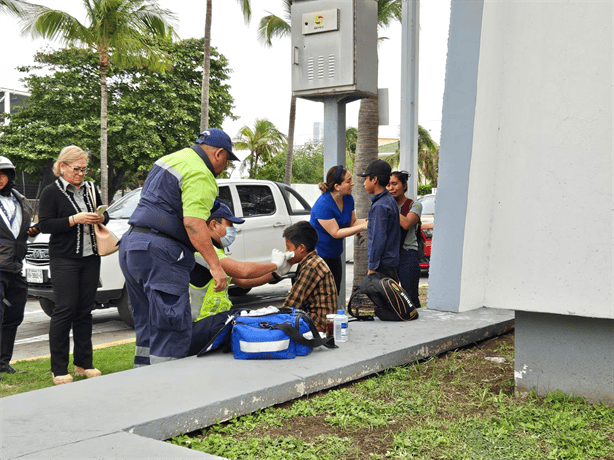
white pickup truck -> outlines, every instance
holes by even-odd
[[[261,180],[245,180],[219,179],[219,199],[228,205],[235,215],[245,219],[245,223],[237,226],[237,238],[226,251],[234,260],[261,262],[269,262],[273,247],[285,251],[285,245],[282,235],[284,229],[293,223],[303,220],[309,220],[311,207],[299,193],[285,184]],[[36,238],[30,239],[24,265],[24,272],[29,288],[29,295],[39,298],[41,307],[46,314],[51,316],[54,306],[54,298],[49,269],[48,234],[40,234]],[[133,318],[124,278],[119,265],[118,252],[101,258],[101,274],[96,299],[96,308],[117,308],[120,316],[125,323],[133,328]],[[128,220],[138,203],[141,189],[130,192],[108,208],[110,220],[107,226],[119,237],[129,229]],[[245,295],[249,290],[231,286],[228,292],[232,295]],[[293,272],[286,276],[294,276]]]

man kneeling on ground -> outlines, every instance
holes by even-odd
[[[235,216],[229,208],[223,202],[216,202],[207,221],[207,225],[215,251],[220,260],[220,264],[227,276],[227,286],[225,290],[218,292],[214,291],[214,282],[203,258],[196,254],[197,263],[190,276],[190,300],[192,308],[192,339],[188,356],[197,354],[209,341],[215,333],[225,322],[227,317],[235,312],[232,308],[232,303],[228,295],[228,287],[231,283],[240,288],[250,288],[269,283],[277,282],[283,275],[287,274],[294,262],[290,263],[288,259],[292,254],[284,253],[278,250],[273,251],[271,263],[244,262],[235,260],[226,256],[224,248],[230,246],[236,237],[236,230],[233,224],[242,224],[245,220]],[[236,309],[240,311],[246,309]]]
[[[283,307],[302,309],[310,315],[319,331],[325,332],[326,314],[336,313],[337,293],[333,275],[328,266],[315,249],[318,239],[317,231],[308,221],[301,221],[285,229],[283,236],[286,240],[286,253],[274,252],[272,264],[264,264],[236,261],[226,257],[220,260],[220,264],[228,275],[233,276],[232,281],[237,286],[246,288],[279,281],[282,275],[287,273],[293,264],[299,264],[295,281],[288,296],[284,302]],[[213,297],[221,293],[206,291],[201,310],[204,315],[200,315],[193,324],[192,342],[189,355],[194,355],[203,349],[223,326],[229,316],[247,309],[241,308],[233,309],[227,293],[219,300]],[[249,279],[245,271],[240,271],[243,265],[246,269],[251,266],[254,270],[251,274],[258,273],[258,269],[271,270],[269,274],[256,278]],[[218,249],[222,238],[215,230],[216,224],[209,223],[217,253],[223,255],[223,250]],[[232,228],[232,223],[242,223],[244,219],[236,218],[228,208],[224,219],[231,225],[227,226]],[[226,310],[213,311],[209,305],[223,305]],[[193,275],[193,284],[202,285]],[[226,211],[213,212],[212,217]],[[243,273],[243,278],[239,277],[233,273]],[[190,295],[194,295],[194,288]]]

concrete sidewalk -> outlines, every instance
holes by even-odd
[[[514,323],[514,311],[481,308],[470,312],[456,313],[421,310],[419,319],[410,323],[376,322],[350,322],[350,341],[333,350],[318,348],[308,356],[289,360],[242,361],[233,359],[232,355],[218,352],[199,358],[193,357],[8,397],[0,399],[0,459],[33,458],[191,458],[208,459],[219,458],[165,443],[160,441],[182,433],[193,431],[227,419],[364,377],[390,367],[408,363],[512,330]]]

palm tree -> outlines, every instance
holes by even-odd
[[[265,162],[270,160],[273,155],[283,150],[286,139],[283,133],[278,130],[273,123],[266,119],[255,119],[254,130],[245,125],[240,130],[237,136],[234,140],[234,145],[237,150],[249,150],[250,154],[245,159],[242,163],[240,171],[243,172],[247,167],[250,178],[255,178],[259,168]]]
[[[206,7],[204,46],[203,71],[201,102],[201,108],[200,133],[208,128],[209,100],[209,81],[210,77],[211,39],[212,9],[212,0],[207,0]],[[251,16],[251,9],[250,0],[237,0],[240,4],[246,23],[249,23]]]
[[[101,89],[101,125],[100,148],[101,192],[103,203],[108,203],[107,134],[107,72],[111,61],[120,68],[135,67],[144,67],[156,70],[165,70],[169,64],[168,57],[150,42],[150,37],[166,37],[173,32],[168,22],[175,18],[170,11],[161,9],[155,0],[82,0],[87,13],[88,25],[84,25],[66,12],[43,7],[21,13],[22,34],[58,40],[67,45],[73,44],[94,50],[98,55]]]
[[[291,10],[292,0],[283,0],[284,15],[285,19],[271,13],[261,19],[258,28],[258,41],[268,47],[272,46],[272,38],[282,38],[290,35],[291,31]],[[292,95],[291,98],[287,143],[286,161],[284,182],[289,185],[291,183],[295,125],[296,115],[296,96]]]
[[[418,167],[419,181],[425,179],[431,182],[435,188],[437,186],[438,170],[439,147],[436,142],[432,139],[429,132],[418,124]],[[385,159],[393,168],[399,164],[400,160],[400,153],[398,149],[395,153]]]
[[[378,130],[379,122],[378,99],[374,98],[361,99],[359,111],[357,144],[355,156],[354,171],[354,182],[358,184],[364,184],[364,179],[356,175],[364,171],[369,163],[378,157]],[[378,30],[387,27],[395,20],[402,21],[402,0],[378,0]],[[355,239],[354,254],[354,275],[353,286],[356,287],[360,285],[367,271],[367,240],[359,233]],[[355,207],[357,216],[363,218],[367,216],[371,203],[370,198],[362,186],[354,188]]]

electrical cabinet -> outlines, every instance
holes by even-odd
[[[291,9],[292,53],[292,88],[294,96],[314,100],[321,100],[333,96],[343,97],[349,101],[377,95],[377,0],[345,0],[331,1],[309,0],[294,0]]]

